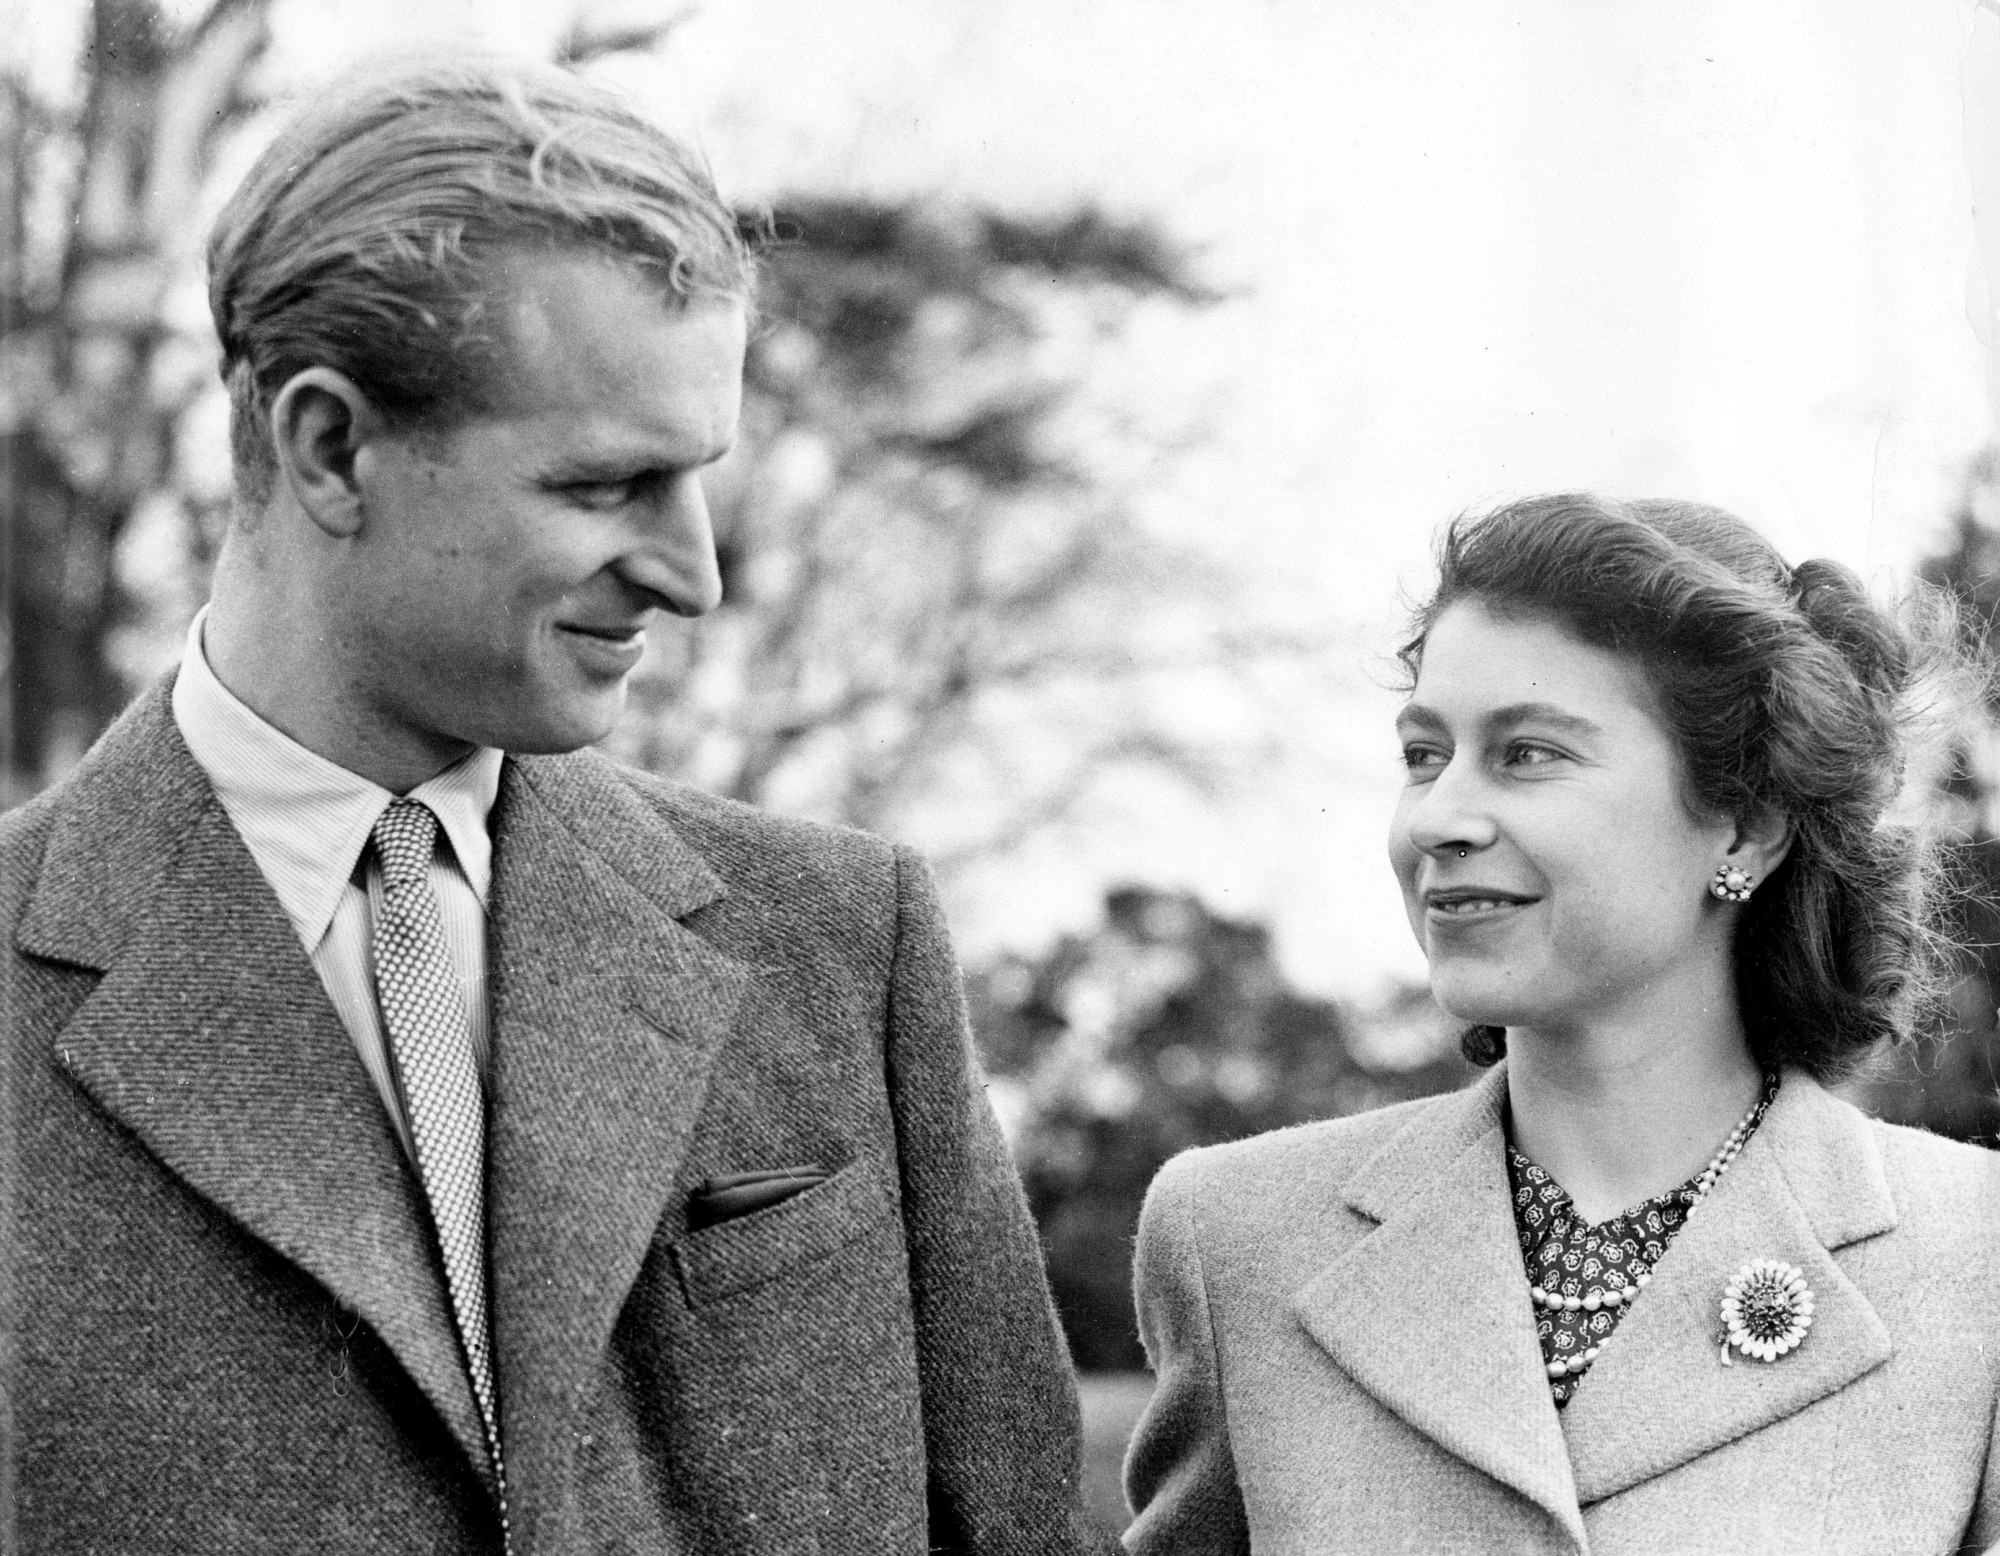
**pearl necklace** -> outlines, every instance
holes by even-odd
[[[1690,1219],[1742,1150],[1773,1099],[1777,1085],[1776,1074],[1767,1074],[1758,1097],[1696,1178],[1685,1216]],[[1615,1310],[1633,1303],[1651,1278],[1650,1270],[1639,1270],[1630,1284],[1568,1296],[1532,1284],[1529,1293],[1534,1307],[1552,1312]],[[1594,1362],[1606,1342],[1589,1346],[1576,1357],[1548,1362],[1545,1369],[1551,1380],[1581,1374]]]

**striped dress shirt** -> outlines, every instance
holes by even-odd
[[[373,856],[362,862],[371,830],[393,792],[310,751],[253,712],[215,677],[201,645],[205,610],[192,624],[172,697],[173,714],[182,736],[288,917],[373,1081],[413,1167],[416,1161],[408,1125],[399,1103],[374,984],[371,949]],[[438,848],[429,875],[439,903],[446,940],[469,1020],[474,1057],[483,1078],[489,1053],[485,911],[493,851],[488,826],[504,753],[486,747],[408,792],[435,812],[450,848]]]

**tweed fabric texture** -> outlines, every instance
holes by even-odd
[[[467,1017],[448,950],[438,904],[429,879],[438,836],[437,817],[421,802],[398,800],[385,807],[372,830],[380,898],[372,919],[375,985],[402,1105],[440,1249],[443,1272],[493,1467],[503,1535],[507,1527],[505,1476],[494,1379],[485,1244],[485,1141],[484,1100]]]
[[[1159,1383],[1126,1459],[1133,1553],[1561,1553],[1565,1556],[1827,1556],[1976,1551],[2000,1537],[2000,1464],[1993,1427],[2000,1393],[2000,1157],[1867,1119],[1793,1070],[1754,1137],[1660,1259],[1650,1284],[1560,1414],[1547,1387],[1513,1220],[1505,1158],[1503,1067],[1463,1093],[1185,1154],[1161,1171],[1142,1216],[1135,1275],[1141,1328]],[[1802,1347],[1770,1365],[1721,1362],[1717,1305],[1730,1275],[1758,1255],[1798,1264],[1817,1296],[1817,1323]],[[1436,1297],[1441,1313],[1412,1343],[1411,1294]]]
[[[292,740],[237,699],[210,671],[200,647],[205,608],[188,630],[185,656],[173,681],[171,706],[176,726],[292,923],[414,1163],[414,1147],[402,1112],[374,988],[369,895],[365,874],[357,868],[375,822],[393,796],[386,788],[336,765]],[[431,809],[449,846],[438,850],[430,873],[482,1074],[488,1049],[485,905],[491,880],[491,840],[488,827],[505,755],[489,748],[479,750],[413,788],[406,797]]]
[[[489,955],[494,1040],[487,1089],[489,1295],[515,1551],[646,1556],[948,1551],[1010,1556],[1104,1549],[1079,1506],[1079,1413],[1025,1204],[973,1062],[955,966],[930,878],[916,857],[866,836],[783,821],[577,756],[508,759],[495,808]],[[21,1548],[103,1554],[497,1552],[498,1508],[481,1424],[415,1176],[290,925],[154,694],[127,715],[64,785],[0,820],[6,1098],[21,1129],[9,1226],[6,1393]],[[688,1197],[712,1176],[809,1164],[827,1179],[777,1206],[691,1230]]]

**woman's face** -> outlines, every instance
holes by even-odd
[[[1397,720],[1409,776],[1391,830],[1390,851],[1414,932],[1428,957],[1434,994],[1446,1011],[1467,1022],[1559,1032],[1639,1013],[1658,995],[1686,997],[1685,976],[1728,971],[1728,920],[1705,888],[1736,835],[1733,823],[1694,819],[1682,799],[1682,762],[1639,667],[1618,655],[1586,645],[1547,619],[1502,617],[1471,599],[1446,608],[1427,635],[1415,691]]]

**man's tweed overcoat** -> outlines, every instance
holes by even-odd
[[[1677,1238],[1564,1412],[1552,1406],[1510,1205],[1503,1136],[1504,1070],[1462,1093],[1179,1156],[1157,1178],[1142,1218],[1137,1275],[1142,1330],[1160,1382],[1126,1464],[1137,1521],[1126,1542],[1144,1556],[1311,1553],[1656,1556],[1938,1556],[2000,1537],[2000,1468],[1993,1421],[2000,1392],[2000,1156],[1872,1121],[1793,1071],[1753,1139]],[[1770,1364],[1721,1357],[1719,1302],[1732,1273],[1761,1255],[1798,1265],[1816,1297],[1816,1323],[1800,1348]]]
[[[791,823],[645,779],[586,754],[507,761],[497,802],[490,914],[489,1244],[515,1553],[1059,1552],[1090,1545],[1077,1511],[1078,1408],[1030,1220],[969,1050],[956,971],[928,876],[912,857],[864,836]],[[163,686],[133,708],[62,785],[0,821],[0,910],[6,928],[4,1265],[0,1509],[24,1553],[460,1553],[498,1549],[477,1419],[417,1190],[380,1102],[277,901],[178,735]],[[827,1180],[776,1207],[690,1232],[687,1197],[709,1175],[803,1164]]]

